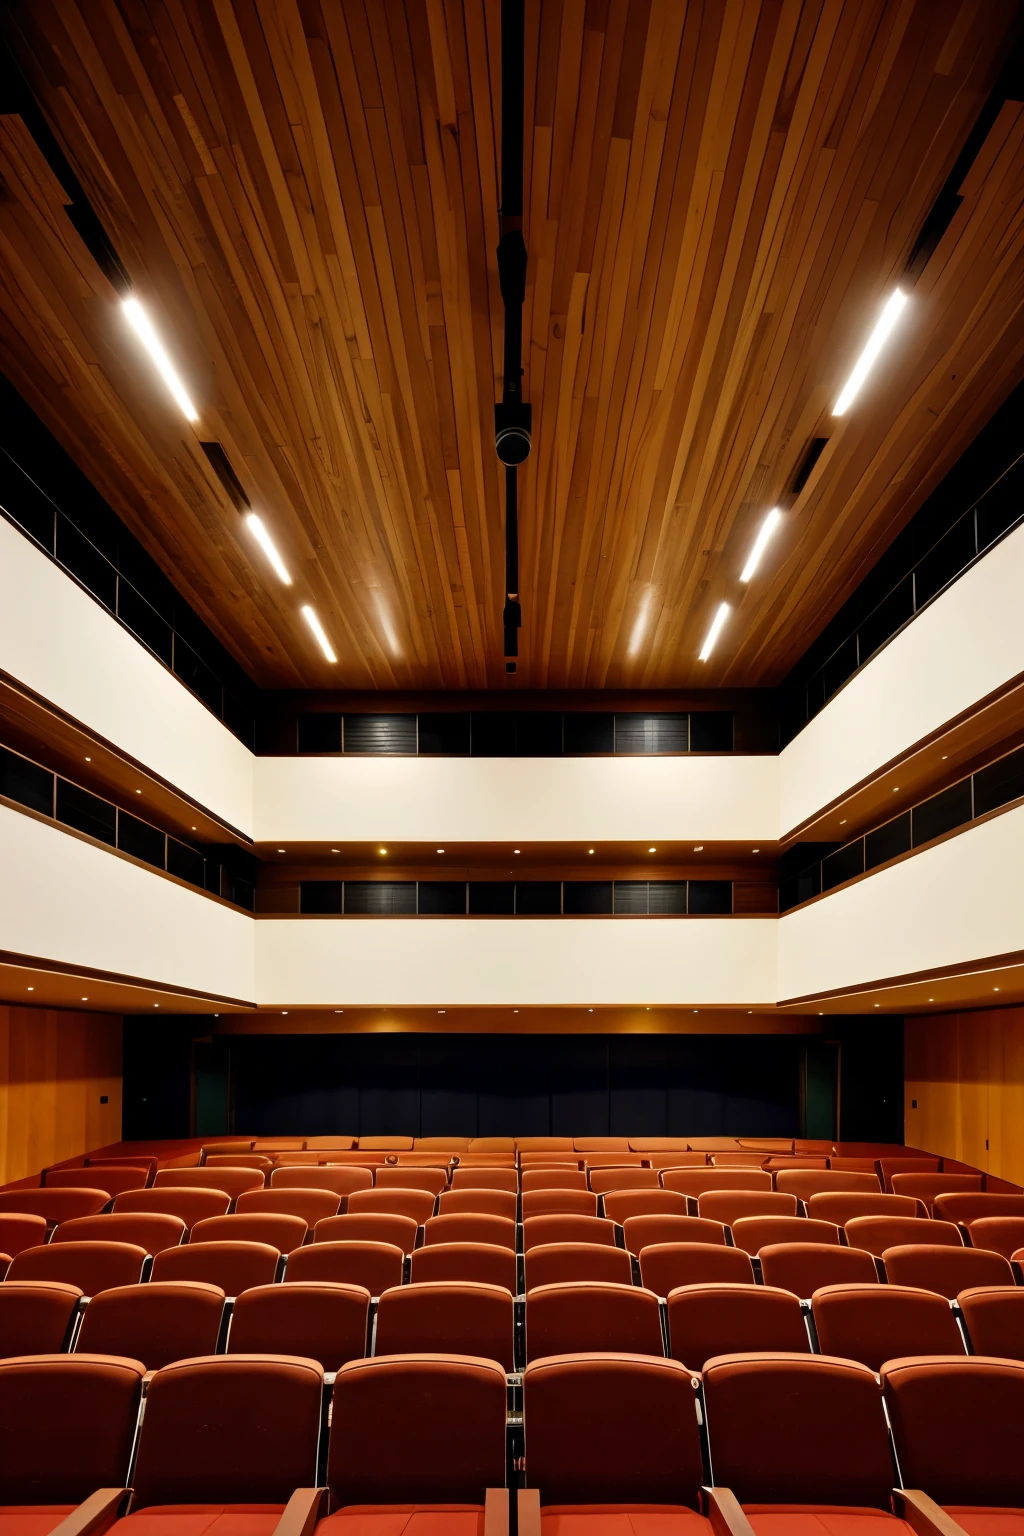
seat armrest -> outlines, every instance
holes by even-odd
[[[129,1498],[131,1490],[126,1488],[107,1488],[96,1491],[59,1523],[54,1529],[50,1536],[98,1536],[110,1528],[121,1516]]]
[[[966,1536],[963,1527],[949,1515],[923,1491],[914,1489],[901,1489],[893,1492],[896,1513],[902,1516],[918,1536]]]
[[[325,1515],[329,1489],[312,1487],[297,1490],[291,1495],[272,1536],[310,1536],[318,1521]]]
[[[485,1492],[484,1536],[509,1536],[509,1494],[507,1488],[487,1488]]]
[[[708,1519],[714,1536],[754,1536],[753,1530],[737,1498],[730,1488],[721,1486],[717,1487],[704,1486],[702,1490],[703,1500],[706,1506]]]
[[[518,1536],[541,1536],[541,1521],[539,1491],[535,1488],[520,1488],[518,1492]]]

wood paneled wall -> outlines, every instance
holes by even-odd
[[[906,1019],[905,1048],[906,1142],[960,1160],[1017,1183],[1024,1183],[1024,1008],[1006,1008]]]
[[[121,1016],[0,1005],[0,1185],[29,1176],[45,1166],[117,1140],[121,1132],[121,1068],[122,1022]]]

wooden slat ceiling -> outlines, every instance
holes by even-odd
[[[991,88],[1018,26],[1019,6],[1006,0],[527,0],[525,397],[534,408],[534,452],[520,476],[522,635],[518,684],[546,687],[675,687],[776,683],[1024,371],[1024,114],[1005,105],[962,188],[963,204],[916,286],[903,329],[859,403],[840,423],[830,408]],[[239,660],[263,685],[391,689],[502,686],[503,505],[492,434],[503,324],[496,274],[500,0],[16,0],[6,8],[11,47],[199,406],[200,422],[185,424],[128,332],[113,292],[70,225],[63,194],[19,118],[0,118],[0,364]],[[290,590],[275,582],[199,448],[218,439],[297,578]],[[753,537],[816,433],[830,442],[749,590],[737,581]],[[322,661],[297,610],[307,600],[320,612],[340,660]],[[696,657],[715,605],[725,598],[735,609],[711,663]]]

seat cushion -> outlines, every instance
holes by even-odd
[[[71,1505],[52,1505],[18,1506],[0,1506],[0,1536],[47,1536],[77,1506]]]
[[[757,1536],[892,1536],[911,1535],[912,1529],[904,1520],[882,1510],[858,1507],[779,1505],[744,1505],[744,1511]]]
[[[669,1505],[594,1505],[590,1506],[542,1506],[541,1515],[542,1536],[707,1536],[711,1529],[710,1523],[705,1517],[686,1507]]]
[[[1024,1536],[1024,1510],[1011,1508],[993,1508],[944,1506],[948,1514],[971,1536]]]
[[[109,1530],[108,1536],[160,1536],[272,1536],[283,1512],[284,1505],[212,1505],[155,1505],[147,1507],[120,1520]]]
[[[348,1506],[318,1522],[314,1536],[484,1536],[484,1506],[455,1504],[438,1505]]]

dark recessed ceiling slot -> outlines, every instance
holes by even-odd
[[[815,437],[810,442],[792,480],[790,487],[791,494],[795,496],[800,495],[829,439],[822,437]]]
[[[215,473],[236,509],[242,512],[250,510],[250,502],[220,442],[213,441],[200,444]]]

